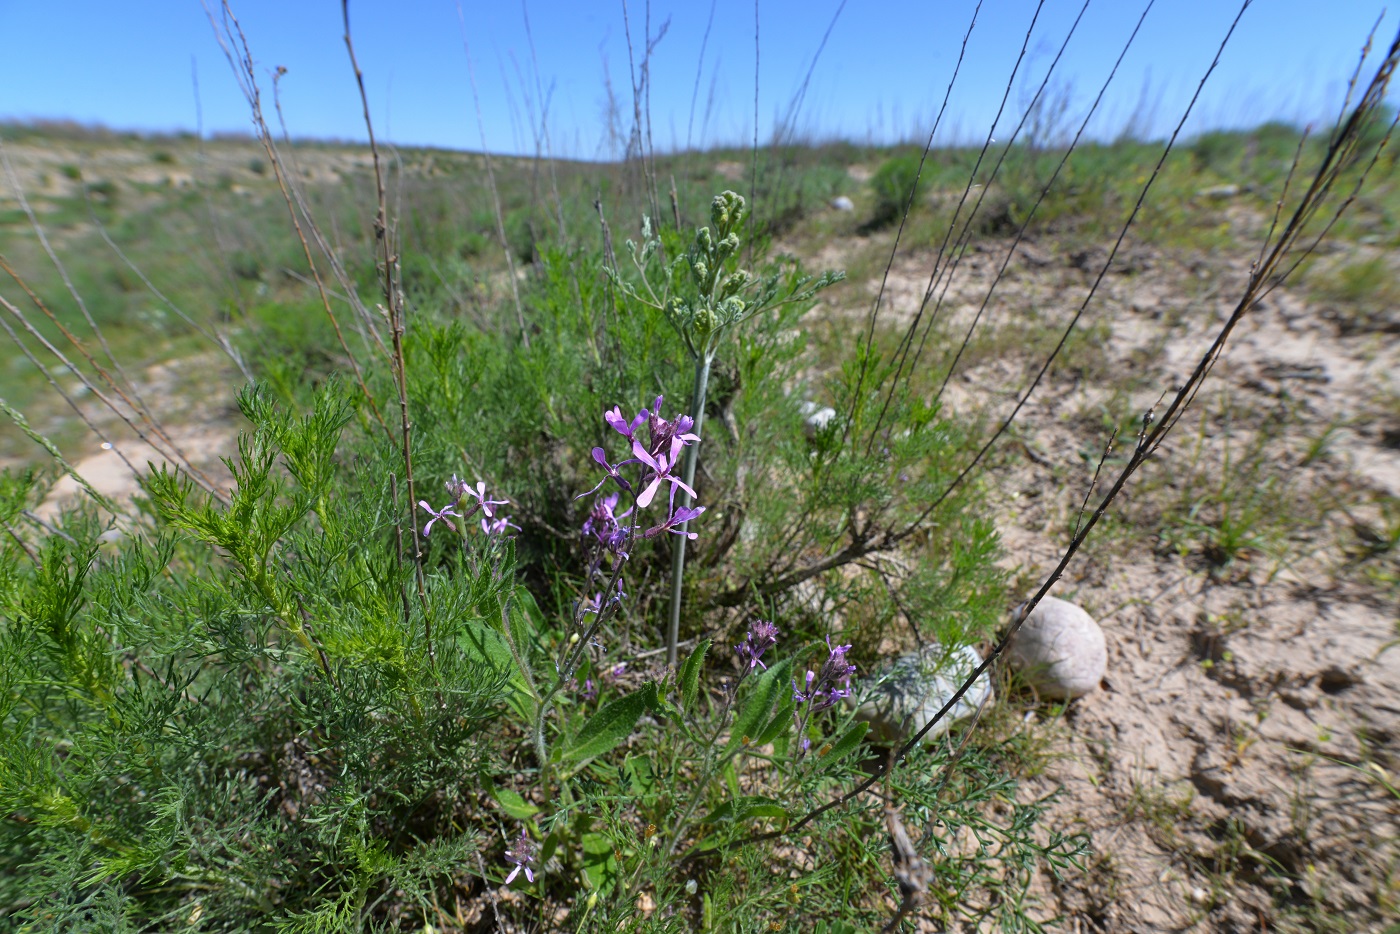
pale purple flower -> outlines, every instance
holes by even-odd
[[[758,620],[746,634],[746,639],[734,648],[746,673],[752,670],[755,666],[766,670],[767,666],[760,659],[766,650],[776,645],[780,632],[772,621]]]
[[[425,501],[419,500],[419,506],[429,513],[431,517],[423,529],[422,535],[427,538],[434,523],[441,521],[455,532],[459,531],[449,517],[464,518],[458,513],[453,511],[451,503],[440,510],[435,510]]]
[[[649,467],[653,472],[647,485],[636,501],[638,508],[645,508],[650,505],[661,483],[666,481],[672,484],[670,495],[672,502],[677,487],[688,493],[693,499],[696,495],[695,490],[680,478],[669,473],[677,464],[676,458],[663,453],[654,456],[638,442],[633,442],[633,452],[637,460]]]
[[[520,837],[513,846],[507,849],[504,853],[506,862],[514,867],[504,880],[504,884],[509,885],[517,876],[523,870],[528,881],[534,883],[534,876],[531,867],[536,857],[536,848],[534,843],[528,838],[526,830],[522,829]]]
[[[581,700],[590,701],[597,697],[597,691],[592,678],[587,678],[580,693]]]
[[[474,488],[461,481],[457,481],[460,487],[459,502],[461,498],[470,497],[477,502],[472,511],[479,506],[487,518],[494,517],[493,506],[509,504],[509,500],[497,500],[491,499],[487,496],[485,482],[479,480]]]
[[[510,517],[504,516],[498,516],[491,520],[484,518],[480,520],[481,528],[488,536],[500,534],[504,533],[507,528],[512,528],[518,531],[522,528],[511,522]]]
[[[690,540],[696,540],[697,533],[687,531],[679,527],[690,520],[697,517],[705,511],[705,507],[686,507],[682,506],[675,509],[671,516],[659,525],[647,530],[644,534],[644,538],[651,538],[664,532],[670,532],[674,534],[681,535]]]

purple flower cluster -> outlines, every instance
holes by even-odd
[[[465,521],[479,511],[484,513],[480,523],[483,532],[490,536],[502,534],[509,528],[520,530],[507,516],[499,515],[495,507],[509,504],[509,500],[494,500],[487,495],[485,482],[479,480],[474,487],[454,474],[445,485],[450,498],[448,504],[436,511],[426,501],[420,500],[418,504],[431,517],[424,527],[422,534],[427,537],[435,523],[441,521],[456,533],[460,531],[452,521],[453,517]]]
[[[593,447],[591,456],[607,475],[586,496],[595,493],[610,479],[623,491],[634,494],[636,510],[649,507],[663,484],[669,484],[667,518],[643,532],[643,537],[650,538],[669,532],[695,539],[696,534],[681,527],[704,512],[704,507],[676,506],[674,501],[677,488],[694,498],[696,492],[676,473],[684,448],[701,440],[693,433],[694,419],[682,414],[669,421],[660,415],[664,397],[658,396],[652,409],[643,409],[629,421],[618,406],[604,414],[605,421],[628,441],[631,456],[615,464],[610,463],[604,447]],[[628,536],[641,526],[622,525],[632,510],[617,514],[618,494],[612,493],[597,502],[583,526],[583,535],[593,538],[609,551],[627,557],[622,551]],[[635,483],[623,471],[629,465],[639,465],[640,474]],[[647,428],[646,444],[639,435],[643,425]]]
[[[582,532],[585,538],[592,538],[605,549],[625,559],[627,555],[625,549],[629,533],[634,527],[622,525],[622,521],[630,516],[634,510],[629,508],[620,514],[616,512],[620,494],[614,492],[602,497],[596,501],[582,527]]]
[[[776,645],[780,633],[775,624],[765,620],[757,620],[752,629],[746,633],[746,639],[734,648],[743,667],[743,674],[747,674],[756,667],[766,669],[766,665],[760,659],[766,650]]]
[[[800,690],[793,681],[793,699],[797,704],[810,703],[809,710],[812,714],[833,707],[837,701],[851,695],[850,676],[855,673],[856,666],[848,661],[847,654],[852,645],[831,646],[830,637],[826,637],[829,655],[817,673],[809,669],[806,673],[804,688]]]

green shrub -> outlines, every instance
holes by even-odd
[[[0,801],[0,930],[423,930],[459,899],[483,901],[508,876],[520,897],[491,906],[514,923],[537,919],[541,906],[567,906],[572,929],[722,930],[785,923],[799,902],[803,926],[877,926],[885,914],[884,807],[868,796],[795,823],[863,778],[864,726],[839,699],[891,644],[934,640],[948,649],[988,636],[1005,603],[996,536],[973,485],[937,501],[970,443],[959,425],[909,392],[884,394],[887,374],[864,374],[859,358],[820,382],[809,377],[802,329],[815,284],[789,261],[738,270],[739,243],[644,228],[635,266],[604,272],[600,255],[544,248],[524,285],[526,335],[487,319],[469,324],[420,307],[404,348],[415,479],[410,489],[398,437],[381,429],[366,402],[329,375],[341,359],[318,308],[267,304],[252,314],[266,388],[250,387],[238,399],[246,422],[226,504],[163,469],[148,477],[143,512],[122,520],[115,541],[91,510],[66,513],[56,534],[0,543]],[[990,743],[970,745],[953,771],[948,750],[920,750],[888,781],[910,827],[929,826],[934,914],[948,924],[980,916],[1011,930],[1029,928],[1025,895],[1037,866],[1059,871],[1083,849],[1081,838],[1036,838],[1044,801],[1018,801],[1003,753]],[[605,477],[598,461],[623,462],[630,447],[601,417],[609,409],[685,412],[695,378],[685,342],[713,332],[708,312],[728,314],[726,341],[716,343],[694,487],[703,512],[685,578],[682,665],[654,667],[643,650],[661,644],[673,534],[643,532],[670,512],[663,492],[612,549],[577,531],[606,504],[583,494]],[[907,572],[843,562],[807,576],[807,565],[861,541],[852,516],[909,532]],[[37,498],[32,479],[5,477],[0,502],[5,525]],[[366,374],[381,409],[390,410],[394,373],[376,364]],[[830,401],[840,415],[821,428],[807,423],[807,400]],[[461,473],[508,511],[482,515]],[[706,304],[711,269],[724,306]]]
[[[902,216],[909,205],[919,179],[920,157],[918,153],[902,153],[889,158],[882,163],[869,180],[874,198],[874,209],[871,221],[871,226],[882,226],[893,222]]]

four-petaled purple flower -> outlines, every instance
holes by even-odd
[[[453,511],[451,503],[438,511],[434,510],[426,501],[419,500],[419,504],[431,517],[424,527],[422,533],[424,537],[428,536],[434,523],[441,521],[455,532],[459,531],[449,517],[464,518],[458,513]]]
[[[536,854],[535,844],[529,839],[526,831],[522,829],[520,838],[516,841],[514,845],[505,851],[505,861],[514,867],[504,880],[504,884],[509,885],[517,876],[523,870],[528,881],[533,883],[534,877],[531,865],[535,862]]]
[[[483,532],[490,536],[504,533],[507,528],[512,528],[518,531],[522,528],[511,522],[510,517],[504,516],[497,516],[496,518],[489,520],[483,517],[480,522]]]
[[[460,506],[463,500],[469,496],[476,502],[467,513],[468,517],[479,508],[489,518],[494,516],[493,506],[509,504],[507,500],[497,500],[491,499],[486,495],[486,482],[478,480],[475,488],[455,475],[445,484],[449,493],[454,499],[454,505]]]
[[[829,635],[827,641],[829,655],[818,672],[807,670],[804,687],[800,689],[793,682],[793,700],[799,704],[810,702],[810,711],[814,713],[830,708],[839,700],[851,696],[849,680],[856,668],[846,657],[851,645],[831,646]]]
[[[690,540],[695,540],[698,534],[679,528],[690,520],[697,517],[705,511],[705,507],[686,507],[682,506],[675,509],[673,513],[659,525],[647,530],[644,534],[644,538],[651,538],[666,532],[681,535]]]
[[[487,517],[480,521],[482,529],[488,536],[502,533],[508,528],[521,529],[506,517],[497,517],[494,507],[508,504],[509,500],[494,500],[487,495],[485,482],[479,480],[474,487],[454,474],[444,485],[452,501],[440,510],[435,510],[425,501],[419,500],[419,506],[429,513],[431,518],[426,524],[422,533],[426,538],[435,522],[443,521],[454,533],[460,531],[450,518],[465,520],[476,514],[479,509]],[[469,506],[463,508],[463,503],[468,499],[472,500]]]
[[[676,487],[685,490],[692,498],[696,495],[694,490],[679,477],[672,474],[671,470],[677,466],[677,459],[664,453],[654,455],[642,447],[640,442],[633,442],[633,451],[636,460],[651,468],[652,474],[646,486],[637,498],[637,508],[645,508],[649,506],[663,481],[669,482],[671,486],[669,502],[673,503]]]
[[[746,634],[746,639],[735,648],[746,673],[757,667],[765,669],[768,667],[761,661],[761,657],[766,650],[774,646],[778,642],[779,630],[772,621],[758,620]]]

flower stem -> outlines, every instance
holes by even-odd
[[[683,580],[687,539],[684,534],[689,522],[680,525],[681,534],[674,539],[672,571],[670,613],[667,632],[667,664],[672,668],[676,667]],[[697,437],[701,436],[709,375],[714,353],[707,343],[696,359],[696,372],[691,414],[694,424],[692,430]],[[683,471],[683,479],[686,485],[693,488],[699,442],[686,447]],[[680,493],[683,507],[691,507],[691,499],[683,489]]]

